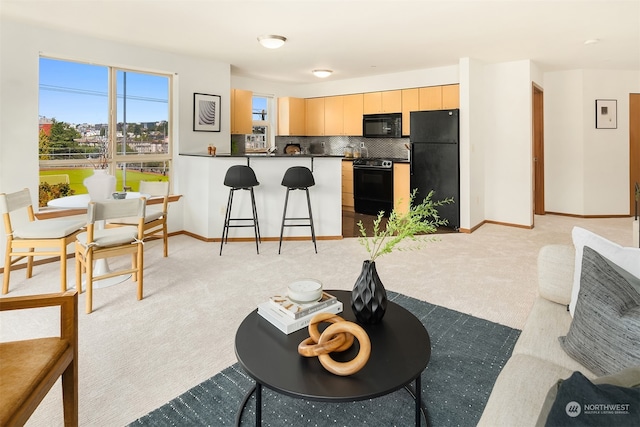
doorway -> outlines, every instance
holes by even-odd
[[[640,119],[640,94],[631,93],[629,100],[629,135],[630,183],[630,215],[635,215],[635,187],[636,183],[640,184]]]
[[[534,83],[532,86],[532,124],[533,156],[533,206],[534,215],[545,215],[544,194],[544,136],[543,105],[543,90]]]

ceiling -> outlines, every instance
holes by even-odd
[[[310,72],[317,68],[327,68],[335,71],[328,79],[347,79],[458,64],[460,58],[471,58],[487,63],[495,63],[531,59],[544,71],[576,69],[613,69],[640,70],[640,1],[516,0],[490,1],[427,0],[417,1],[391,0],[315,0],[255,1],[233,0],[0,0],[0,14],[16,20],[93,37],[213,59],[230,64],[232,75],[292,84],[319,82]],[[257,37],[264,34],[284,35],[288,40],[282,48],[275,50],[265,49],[258,44]],[[598,43],[584,45],[587,39],[599,39]]]

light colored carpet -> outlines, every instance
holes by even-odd
[[[80,345],[79,356],[80,424],[84,426],[119,426],[128,424],[235,362],[234,347],[235,330],[246,314],[271,295],[283,292],[290,281],[310,277],[322,280],[326,289],[351,289],[367,254],[354,238],[337,241],[319,241],[317,256],[310,241],[283,242],[282,255],[277,254],[277,242],[262,242],[260,255],[256,254],[254,242],[226,244],[223,256],[218,255],[219,243],[205,243],[186,236],[170,238],[169,258],[163,259],[160,241],[148,242],[145,247],[145,299],[136,301],[134,283],[129,280],[118,285],[94,291],[94,313],[84,314],[84,294],[80,295]],[[417,251],[396,252],[379,258],[375,265],[383,282],[390,290],[519,329],[523,326],[536,294],[536,255],[541,246],[551,243],[571,243],[571,227],[579,225],[627,247],[632,244],[631,219],[584,219],[547,215],[535,217],[536,225],[532,230],[487,224],[471,234],[445,234],[437,236],[440,240]],[[27,314],[3,313],[0,337],[3,341],[55,333],[58,327],[55,312],[48,309]],[[29,280],[24,279],[24,269],[12,273],[10,296],[58,292],[58,265],[53,263],[35,268],[35,276]],[[29,421],[30,426],[62,426],[61,389],[56,385]],[[68,264],[71,275],[75,266],[71,259]],[[111,262],[115,266],[128,260]]]

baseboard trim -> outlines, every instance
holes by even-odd
[[[459,232],[467,234],[471,234],[472,233],[478,229],[487,222],[485,221],[480,222],[480,223],[469,229],[465,228],[459,228]]]
[[[485,224],[494,224],[504,226],[520,228],[525,229],[533,229],[535,225],[526,225],[503,222],[499,221],[488,220],[484,220],[470,229],[466,229],[460,228],[459,231],[463,233],[472,233]],[[545,212],[545,215],[553,215],[585,219],[612,218],[624,218],[631,217],[631,215],[582,215],[566,213],[554,212]]]
[[[534,227],[520,224],[509,223],[497,221],[488,220],[484,220],[470,229],[462,228],[459,229],[459,232],[463,233],[470,234],[476,231],[482,226],[486,224],[492,224],[511,227],[527,229],[531,229]]]
[[[570,217],[585,219],[591,219],[614,218],[623,218],[630,217],[633,215],[583,215],[566,213],[556,212],[548,212],[548,211],[544,213],[546,214]]]

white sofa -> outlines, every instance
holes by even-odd
[[[573,227],[572,236],[574,245],[550,245],[542,247],[538,256],[538,295],[511,356],[498,377],[478,425],[489,427],[506,427],[535,426],[544,407],[545,416],[540,420],[541,426],[546,419],[558,388],[558,381],[568,379],[576,370],[594,383],[615,385],[622,387],[640,387],[640,338],[640,321],[638,308],[640,304],[640,249],[622,247],[580,227]],[[626,423],[640,417],[640,409],[623,415],[617,420]],[[608,385],[598,396],[605,399],[611,397],[608,393],[618,393]],[[559,341],[559,337],[564,337],[564,347],[591,369],[569,356]],[[579,393],[586,393],[591,386],[583,385]],[[554,418],[554,422],[565,423],[562,419]],[[579,416],[566,413],[561,416]],[[605,423],[605,417],[596,421]],[[575,316],[571,316],[568,305]]]
[[[596,375],[566,354],[559,342],[558,337],[567,335],[572,319],[567,307],[570,302],[573,282],[575,251],[572,245],[549,245],[541,249],[538,258],[538,280],[539,294],[510,358],[498,377],[478,425],[488,427],[510,426],[535,426],[549,389],[560,379],[566,379],[575,371],[579,371],[592,380]]]

